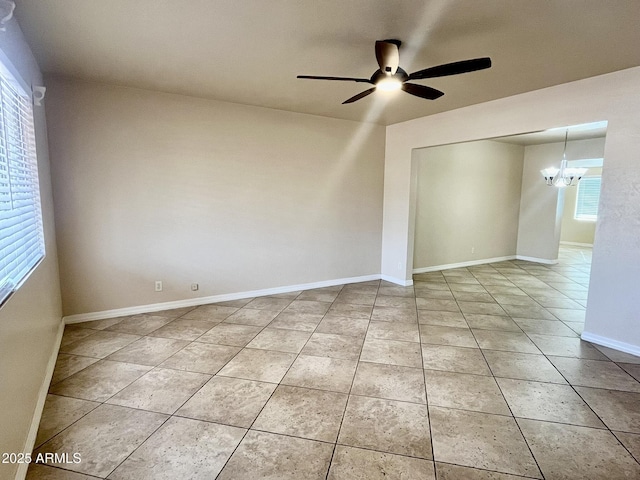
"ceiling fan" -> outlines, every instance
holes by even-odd
[[[417,80],[454,75],[486,69],[491,67],[491,59],[487,57],[478,58],[449,63],[431,67],[409,74],[399,67],[399,49],[401,41],[392,39],[377,41],[375,45],[375,53],[379,67],[369,79],[363,78],[320,76],[298,75],[297,78],[338,81],[348,81],[372,84],[374,86],[344,101],[343,104],[352,103],[365,97],[378,89],[387,91],[400,89],[412,95],[429,100],[435,100],[445,93],[432,87],[407,82],[411,80]]]

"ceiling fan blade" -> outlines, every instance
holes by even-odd
[[[377,61],[380,68],[380,71],[388,75],[395,75],[399,65],[399,41],[382,40],[384,41],[375,41],[375,52]]]
[[[377,88],[373,87],[358,94],[344,101],[343,104],[353,103],[354,102],[361,99],[374,92]]]
[[[415,96],[426,99],[434,100],[444,95],[445,93],[431,87],[420,85],[408,83],[404,83],[401,88],[404,91]]]
[[[371,83],[370,79],[359,78],[345,77],[320,76],[298,75],[297,78],[302,79],[328,80],[335,81],[350,81],[362,83]]]
[[[432,67],[415,72],[409,75],[409,80],[423,79],[454,75],[476,71],[489,68],[491,67],[491,60],[488,56],[487,57],[479,58],[455,62]]]

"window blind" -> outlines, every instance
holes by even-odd
[[[25,93],[5,67],[0,72],[0,304],[6,300],[44,256],[44,241],[39,189],[32,106],[30,96]]]
[[[592,176],[590,177],[583,177],[580,181],[578,185],[576,201],[575,219],[580,220],[596,220],[597,216],[601,185],[601,176]]]

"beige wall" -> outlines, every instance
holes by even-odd
[[[636,291],[640,278],[640,209],[640,166],[636,160],[640,144],[640,67],[616,72],[446,112],[390,126],[386,130],[382,272],[385,277],[403,283],[410,280],[413,256],[412,195],[412,149],[504,136],[559,127],[608,120],[599,219],[596,229],[584,338],[640,354],[640,330],[637,323],[640,301]],[[540,189],[549,188],[541,182]]]
[[[561,229],[561,242],[581,243],[582,244],[593,245],[596,223],[595,221],[577,220],[574,218],[576,205],[577,191],[577,187],[565,189],[564,204],[564,208]],[[602,168],[589,168],[584,176],[598,176],[602,174]]]
[[[524,147],[488,140],[414,150],[413,161],[418,163],[418,179],[413,269],[415,269],[515,255],[516,251]]]
[[[590,240],[582,243],[592,243],[596,225],[592,223],[585,229],[583,225],[575,225],[586,223],[573,220],[573,209],[575,209],[575,188],[541,188],[541,179],[540,170],[552,166],[559,166],[564,149],[564,141],[539,145],[529,145],[525,149],[524,173],[522,177],[522,200],[520,204],[520,228],[518,234],[518,255],[550,261],[555,261],[558,257],[558,249],[562,240],[576,242],[564,237],[574,238],[580,231],[584,237],[590,231]],[[603,158],[605,138],[594,138],[586,140],[568,141],[566,155],[568,161]],[[571,215],[567,212],[570,207]]]
[[[562,145],[558,156],[557,151],[557,144],[528,145],[525,149],[522,182],[522,195],[520,201],[520,220],[518,234],[517,254],[522,257],[543,262],[557,262],[560,237],[560,230],[562,215],[562,198],[564,194],[563,189],[547,187],[539,170],[557,164],[562,156]]]
[[[563,238],[566,226],[567,210],[573,199],[566,197],[574,194],[572,208],[575,208],[575,188],[541,188],[541,178],[540,170],[552,166],[559,166],[564,151],[564,142],[525,146],[525,158],[522,185],[522,197],[520,209],[520,221],[518,247],[518,255],[549,261],[557,260],[560,241],[576,241]],[[569,141],[567,145],[566,156],[568,161],[603,158],[605,138]],[[591,224],[591,241],[586,243],[592,243],[596,225]],[[573,229],[569,224],[568,229]]]
[[[39,393],[44,384],[47,364],[54,351],[57,333],[61,322],[61,308],[53,214],[53,210],[44,107],[34,107],[36,142],[45,238],[46,258],[21,287],[0,310],[0,452],[30,452],[32,445],[26,444]],[[0,47],[28,84],[42,85],[40,71],[16,23],[14,19],[7,25],[7,31],[0,34]],[[0,478],[13,478],[17,470],[17,464],[0,464]]]
[[[49,131],[64,311],[67,315],[373,274],[380,272],[384,137],[384,128],[379,126],[141,90],[88,83],[52,77],[47,79]],[[164,292],[154,293],[154,280],[164,281]],[[192,281],[201,284],[198,292],[189,291]]]

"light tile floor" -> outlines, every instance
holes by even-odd
[[[82,462],[31,465],[27,478],[68,479],[106,478],[115,479],[411,479],[640,478],[640,358],[580,341],[589,276],[590,250],[563,247],[559,265],[551,266],[513,261],[415,275],[413,288],[375,281],[71,325],[67,327],[33,453],[80,453]]]

